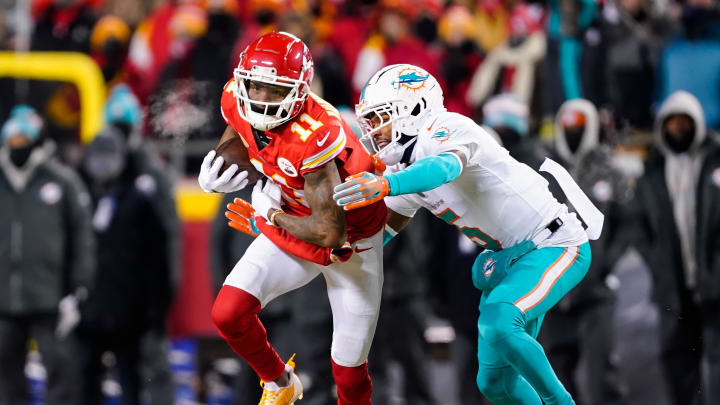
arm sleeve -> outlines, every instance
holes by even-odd
[[[417,161],[406,169],[386,176],[390,187],[390,195],[394,196],[428,191],[454,180],[461,174],[463,168],[460,158],[454,153],[442,153],[435,156],[428,156]]]

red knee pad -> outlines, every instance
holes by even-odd
[[[235,287],[225,285],[221,289],[214,303],[211,314],[212,319],[214,323],[223,337],[232,337],[241,335],[247,331],[249,324],[253,322],[261,308],[259,300],[255,297],[245,291]]]
[[[237,354],[247,361],[263,381],[271,381],[279,377],[285,371],[285,364],[272,347],[267,340],[267,334],[265,329],[257,316],[261,308],[259,300],[247,292],[235,287],[224,285],[220,291],[213,306],[211,317],[220,334]]]
[[[367,360],[363,365],[355,367],[346,367],[338,365],[331,359],[333,374],[337,386],[338,398],[338,405],[371,405],[372,383],[369,374]]]

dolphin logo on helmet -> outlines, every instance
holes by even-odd
[[[424,75],[420,74],[419,72],[414,69],[409,68],[399,72],[398,80],[392,83],[398,86],[402,86],[412,90],[416,90],[422,88],[427,80],[430,76],[429,73]]]

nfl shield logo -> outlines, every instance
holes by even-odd
[[[493,272],[495,269],[496,260],[492,259],[493,258],[488,258],[485,262],[483,266],[483,270],[485,278],[486,277],[490,277]]]

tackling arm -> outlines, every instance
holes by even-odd
[[[337,202],[337,204],[347,210],[359,208],[373,203],[389,195],[394,196],[428,191],[455,180],[461,173],[467,162],[465,154],[459,151],[451,151],[420,159],[405,169],[385,176],[380,176],[365,172],[351,176],[342,184],[335,188],[333,197]]]
[[[332,198],[334,187],[341,183],[336,164],[331,161],[318,170],[305,175],[305,184],[304,188],[306,199],[312,211],[311,215],[305,217],[283,214],[277,214],[274,218],[276,224],[298,238],[326,248],[341,248],[345,242],[347,235],[346,230],[345,215],[342,208],[336,205]],[[271,218],[275,210],[271,209],[267,216]]]
[[[428,191],[455,180],[461,173],[465,164],[464,155],[460,152],[447,152],[434,156],[428,156],[417,161],[404,170],[387,175],[390,191],[390,195],[396,195],[409,194]]]

